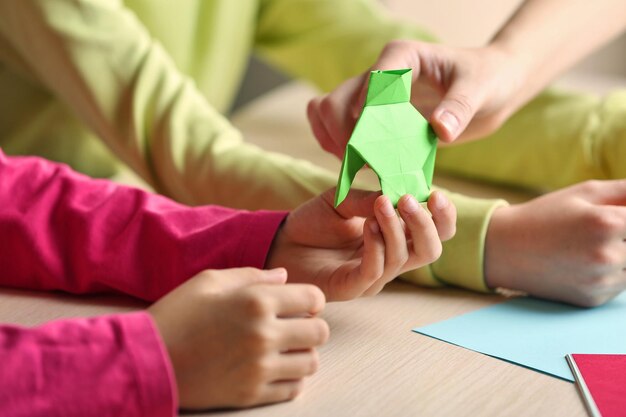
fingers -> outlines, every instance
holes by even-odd
[[[296,350],[309,349],[326,343],[330,335],[330,331],[327,323],[322,318],[293,318],[280,320],[277,324],[278,330],[281,335],[278,342],[279,347],[282,351],[291,350]]]
[[[277,268],[266,270],[262,270],[248,267],[246,268],[235,268],[220,270],[206,270],[201,272],[194,277],[200,279],[196,282],[202,282],[214,288],[218,288],[221,291],[228,291],[255,284],[284,284],[287,280],[287,271],[283,268]]]
[[[277,403],[291,400],[297,397],[303,389],[303,380],[297,380],[295,381],[280,381],[265,385],[261,394],[260,399],[255,405]]]
[[[269,286],[263,289],[273,300],[274,304],[274,310],[277,316],[282,317],[290,317],[306,314],[317,314],[321,312],[325,305],[325,298],[324,294],[318,287],[308,284],[290,284],[286,285],[273,287]]]
[[[363,231],[364,235],[364,245],[362,262],[359,268],[359,275],[367,288],[371,286],[373,282],[384,276],[385,268],[385,245],[378,222],[375,217],[370,217],[365,222]]]
[[[407,261],[409,256],[407,248],[406,238],[401,223],[400,223],[395,210],[388,197],[383,195],[377,198],[375,204],[375,215],[383,236],[385,248],[385,272],[390,271],[399,270]]]
[[[313,133],[320,145],[325,151],[333,154],[342,159],[344,150],[340,148],[330,135],[321,117],[320,104],[324,98],[318,97],[310,101],[307,107],[307,116]]]
[[[612,298],[618,295],[626,289],[626,271],[623,270],[615,271],[607,277],[603,277],[595,281],[597,282],[592,282],[592,284],[597,284],[596,293],[600,295],[604,295],[607,299]]]
[[[418,204],[414,197],[405,194],[398,202],[398,208],[401,215],[405,222],[407,228],[410,232],[412,243],[412,251],[410,260],[412,267],[418,267],[432,262],[440,256],[442,248],[437,229],[429,214]]]
[[[394,270],[390,270],[390,268],[385,268],[385,254],[386,252],[384,240],[379,226],[375,218],[369,218],[364,227],[364,247],[363,258],[360,270],[364,285],[366,285],[365,289],[361,294],[365,296],[372,296],[380,292],[388,282],[394,279],[397,275]]]
[[[441,226],[441,231],[436,225],[435,220],[417,202],[413,196],[405,195],[399,200],[398,207],[402,219],[399,219],[388,198],[383,195],[376,200],[376,222],[371,218],[367,220],[364,226],[364,246],[363,257],[360,268],[360,275],[365,283],[370,283],[369,287],[364,291],[363,295],[372,295],[377,293],[390,281],[402,273],[422,266],[432,262],[440,256],[442,249],[440,235],[449,238],[454,234],[455,209],[442,194],[436,192],[433,204],[447,203],[435,210],[438,216],[437,221]],[[410,238],[410,244],[407,240],[407,233]]]
[[[331,93],[323,97],[311,100],[307,108],[307,113],[313,132],[318,140],[323,149],[335,155],[341,159],[344,154],[346,145],[356,122],[356,117],[353,117],[349,110],[350,104],[354,102],[360,85],[362,77],[355,77],[348,80],[343,83]]]
[[[312,349],[304,351],[283,353],[277,356],[276,361],[276,365],[274,368],[274,381],[280,381],[297,380],[314,374],[317,370],[319,366],[319,355],[316,350]]]
[[[441,241],[446,241],[450,239],[455,235],[456,229],[456,209],[455,207],[442,192],[434,191],[430,196],[427,204],[432,216],[432,220],[436,227],[439,237]]]
[[[626,243],[621,237],[603,241],[588,240],[593,243],[587,250],[587,258],[584,265],[593,268],[586,271],[581,280],[570,288],[560,287],[561,292],[553,297],[577,305],[585,307],[595,307],[606,303],[626,290]],[[568,276],[567,283],[571,282],[571,276]],[[577,269],[584,270],[582,267]]]
[[[381,192],[374,192],[354,189],[356,190],[351,190],[346,198],[335,210],[339,215],[345,219],[348,219],[354,217],[369,217],[374,215],[374,208],[376,199],[381,195]],[[334,203],[335,187],[323,193],[322,198],[332,207],[334,207]]]
[[[260,270],[260,275],[258,270],[253,269],[255,268],[246,268],[246,273],[242,274],[249,276],[242,278],[250,283],[284,284],[287,280],[287,272],[285,268],[280,267],[268,270]]]
[[[360,86],[357,90],[351,105],[351,113],[352,117],[356,120],[360,115],[364,105],[366,97],[369,80],[370,70],[368,70],[358,78],[358,82]],[[381,69],[377,65],[373,68]]]
[[[405,266],[409,257],[405,232],[403,226],[394,209],[388,197],[382,196],[375,201],[375,219],[368,219],[366,223],[363,258],[360,269],[364,283],[368,285],[362,295],[370,296],[379,293],[385,285],[396,277]]]
[[[611,274],[602,276],[602,275],[589,280],[584,286],[573,291],[563,291],[564,295],[560,294],[555,299],[568,302],[583,307],[596,307],[606,303],[621,294],[626,288],[626,272],[622,270],[615,271]]]
[[[604,205],[594,204],[590,206],[582,220],[580,227],[581,232],[585,233],[589,239],[594,238],[602,242],[611,242],[617,239],[621,241],[626,238],[626,207],[615,205]]]
[[[362,85],[359,90],[357,98],[353,103],[351,107],[351,112],[352,116],[356,119],[360,116],[362,110],[366,99],[367,90],[369,82],[369,77],[364,76],[370,72],[368,70],[363,77]]]

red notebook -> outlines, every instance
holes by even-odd
[[[626,354],[571,354],[566,356],[568,362],[575,377],[590,414],[594,417],[626,417]]]

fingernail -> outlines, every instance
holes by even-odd
[[[414,213],[418,211],[420,207],[415,198],[411,195],[407,195],[403,197],[404,201],[403,205],[402,206],[402,210],[408,213]]]
[[[434,198],[434,207],[437,209],[442,209],[446,207],[448,203],[448,201],[446,197],[442,194],[438,192],[435,194],[433,194]]]
[[[369,226],[371,231],[373,234],[377,234],[380,232],[380,228],[376,220],[370,220],[369,222]]]
[[[380,212],[384,215],[388,217],[395,215],[395,211],[390,201],[387,197],[383,197],[383,202],[379,207]]]
[[[443,111],[439,118],[440,121],[449,133],[454,136],[457,131],[459,126],[459,122],[457,118],[451,113],[447,111]]]

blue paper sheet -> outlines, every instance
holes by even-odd
[[[540,371],[570,381],[575,381],[563,356],[569,353],[626,353],[626,292],[604,306],[586,309],[529,298],[517,298],[444,321],[412,330],[431,337]]]

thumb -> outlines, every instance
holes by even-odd
[[[374,216],[374,201],[381,195],[380,191],[376,192],[361,190],[351,190],[345,199],[335,210],[341,217],[348,219],[356,216],[361,217],[369,217]],[[324,193],[324,199],[333,207],[334,199],[335,189],[334,188]]]
[[[287,280],[287,272],[285,268],[276,268],[268,270],[264,270],[248,267],[246,268],[236,268],[214,271],[215,283],[222,290],[232,290],[256,284],[284,284]]]
[[[280,284],[285,284],[287,281],[288,274],[286,269],[282,267],[265,270],[260,270],[261,274],[254,278],[252,283]]]
[[[476,88],[465,83],[457,83],[452,86],[441,102],[433,112],[431,118],[430,123],[440,139],[445,142],[452,142],[458,138],[467,127],[477,112],[480,92]]]

